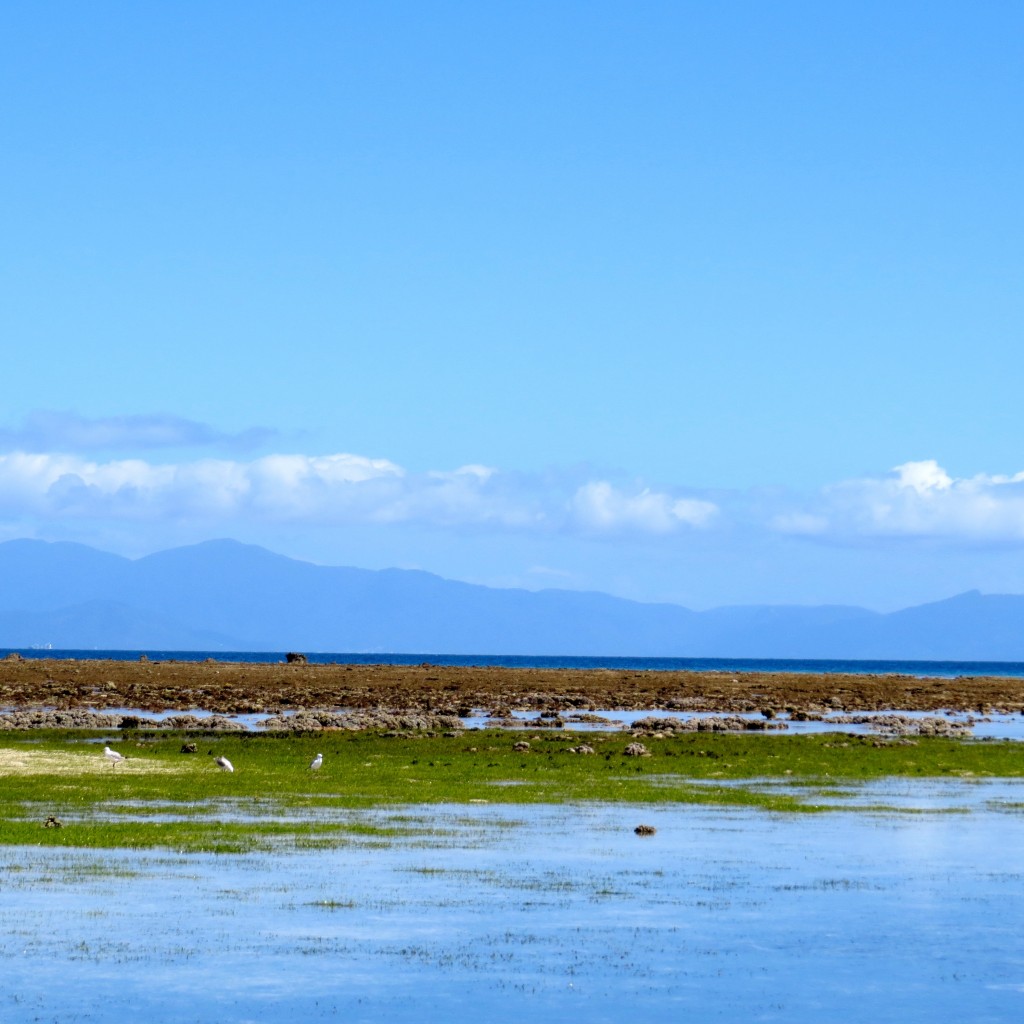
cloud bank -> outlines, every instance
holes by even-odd
[[[849,480],[826,487],[814,500],[776,515],[770,525],[785,533],[840,539],[852,537],[879,538],[921,537],[970,542],[1012,542],[1024,540],[1024,471],[1011,476],[980,474],[967,478],[954,478],[933,459],[903,463],[884,477]]]
[[[74,454],[20,452],[0,455],[0,517],[160,519],[207,520],[217,525],[246,520],[332,525],[348,523],[411,523],[433,527],[482,527],[549,532],[568,531],[594,535],[627,533],[658,534],[708,527],[719,510],[711,501],[643,488],[623,488],[605,480],[575,481],[570,477],[504,473],[479,465],[413,475],[391,461],[350,454],[317,455],[275,454],[251,460],[209,459],[172,463],[156,463],[140,459],[93,461]]]
[[[270,523],[331,527],[347,524],[407,524],[437,529],[483,529],[610,538],[695,536],[733,528],[828,542],[902,538],[931,538],[957,543],[1016,543],[1024,540],[1024,472],[1009,476],[983,474],[956,479],[934,460],[906,462],[885,475],[837,482],[810,496],[778,491],[767,500],[752,493],[714,494],[596,478],[570,471],[524,474],[475,465],[413,474],[391,460],[345,453],[325,455],[273,454],[249,460],[210,458],[165,463],[142,459],[89,459],[80,454],[18,451],[0,455],[0,522],[96,520],[186,522],[229,531],[237,524]]]

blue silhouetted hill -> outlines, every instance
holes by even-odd
[[[0,648],[51,645],[56,648],[486,654],[772,658],[975,660],[1024,660],[1024,596],[968,594],[888,614],[847,606],[736,606],[697,612],[672,604],[646,604],[592,592],[490,588],[446,579],[423,571],[319,566],[229,540],[212,541],[131,560],[77,544],[18,540],[0,544]]]

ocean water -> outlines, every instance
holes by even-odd
[[[947,678],[988,676],[1024,677],[1024,662],[825,659],[788,659],[546,656],[416,653],[305,653],[310,663],[417,665],[503,667],[556,669],[562,668],[649,671],[788,672],[829,674],[846,673],[885,675],[896,674],[918,677]],[[199,662],[210,659],[225,662],[284,662],[285,652],[163,651],[157,650],[75,650],[0,648],[0,657],[16,652],[27,658],[45,658],[137,660],[143,655],[154,661]]]

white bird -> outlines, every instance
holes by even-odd
[[[323,757],[322,753],[318,753],[309,766],[310,770],[317,770],[321,768],[323,761]]]
[[[215,760],[216,764],[222,771],[233,772],[233,765],[225,756],[218,756]]]
[[[112,768],[116,768],[116,764],[126,759],[123,755],[118,752],[111,749],[108,744],[104,746],[104,755],[112,764]]]

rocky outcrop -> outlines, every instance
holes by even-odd
[[[162,727],[180,730],[197,731],[231,731],[240,732],[247,731],[245,725],[232,718],[221,715],[203,716],[184,714],[172,716],[155,723],[155,727]]]
[[[305,710],[287,715],[273,715],[259,724],[261,728],[272,731],[315,731],[325,729],[356,731],[372,730],[401,733],[418,732],[459,731],[462,727],[461,721],[455,716],[408,713],[395,713],[384,711],[355,711],[345,712]]]
[[[36,710],[14,711],[0,715],[0,730],[59,729],[118,729],[124,716],[120,714],[98,713],[83,709],[59,711],[49,710]]]
[[[773,731],[784,730],[789,728],[784,721],[748,718],[738,715],[724,715],[720,716],[696,716],[688,718],[649,716],[636,720],[632,727],[633,734],[669,734],[685,732],[712,732]]]

